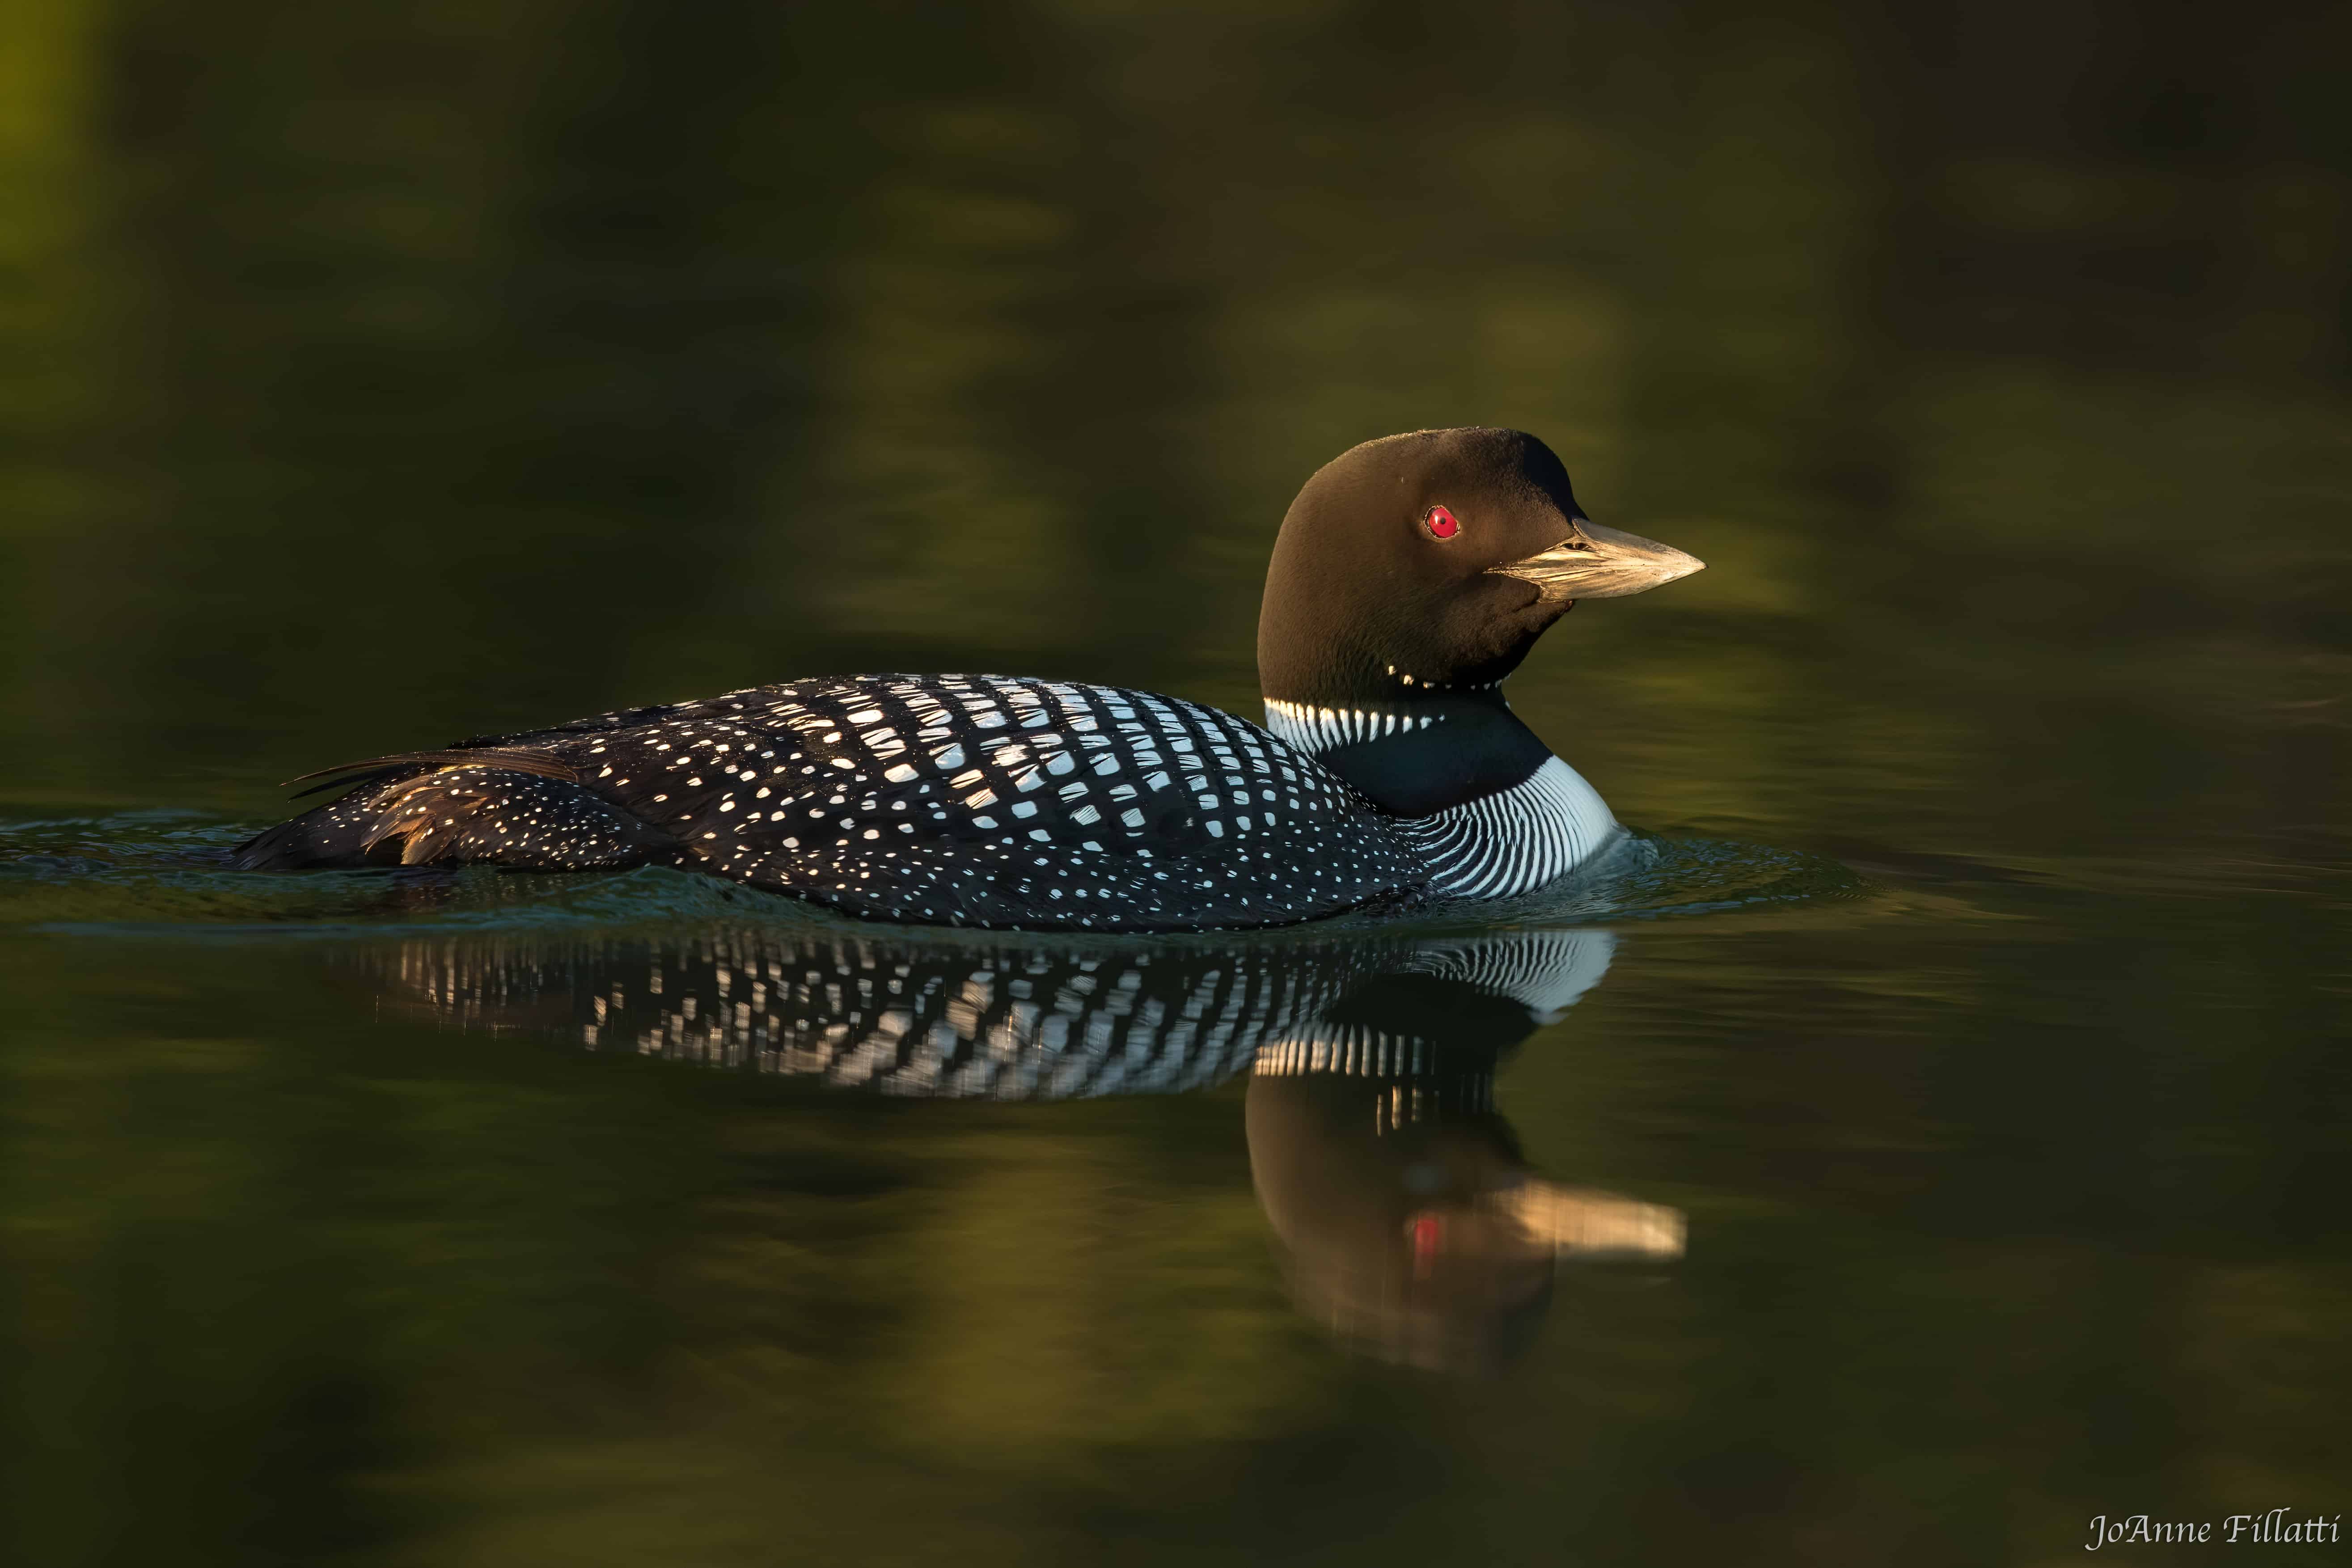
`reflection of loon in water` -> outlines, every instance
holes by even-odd
[[[1540,1319],[1561,1259],[1604,1255],[1668,1258],[1682,1252],[1683,1217],[1675,1210],[1551,1184],[1530,1172],[1491,1098],[1499,1057],[1566,1010],[1606,973],[1612,942],[1603,931],[1528,931],[1407,940],[1360,933],[1349,942],[1081,944],[1048,938],[913,938],[747,926],[717,929],[688,943],[414,941],[396,951],[396,991],[464,1027],[560,1031],[591,1047],[750,1070],[807,1075],[902,1095],[1030,1100],[1200,1089],[1252,1070],[1245,1113],[1254,1178],[1299,1305],[1354,1344],[1391,1358],[1443,1368],[1493,1364],[1518,1346]]]
[[[1548,1305],[1559,1264],[1572,1258],[1680,1256],[1685,1225],[1678,1210],[1547,1181],[1529,1169],[1508,1124],[1493,1108],[1492,1079],[1498,1058],[1539,1026],[1555,1020],[1606,972],[1611,945],[1606,932],[1580,931],[1483,940],[1473,953],[1391,968],[1358,984],[1300,1038],[1271,1043],[1258,1051],[1246,1099],[1247,1132],[1256,1193],[1282,1247],[1294,1300],[1343,1339],[1378,1355],[1440,1369],[1494,1367],[1525,1346]],[[1348,1048],[1366,1039],[1382,1043],[1369,1051]]]

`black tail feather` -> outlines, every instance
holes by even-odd
[[[324,781],[292,792],[289,798],[298,800],[326,792],[339,790],[348,793],[362,786],[385,781],[410,770],[402,763],[370,769],[354,763],[350,770],[327,770]],[[286,782],[280,786],[291,789],[292,785],[321,775],[314,773]]]
[[[252,837],[231,852],[231,864],[240,869],[355,868],[372,866],[478,863],[550,870],[619,868],[672,857],[677,845],[667,833],[586,787],[572,768],[547,754],[518,747],[403,753],[344,765],[289,782],[326,779],[311,791],[342,786],[346,794]]]
[[[295,799],[347,783],[353,786],[370,777],[385,777],[403,771],[450,766],[486,766],[575,783],[580,779],[576,770],[548,752],[526,748],[486,747],[402,752],[349,763],[310,772],[284,782],[287,788],[314,780],[325,781],[295,794]]]
[[[228,860],[234,868],[247,870],[282,870],[324,868],[351,868],[377,864],[398,864],[397,847],[373,855],[367,840],[375,820],[375,813],[346,811],[340,801],[314,808],[288,821],[272,826],[235,847]]]

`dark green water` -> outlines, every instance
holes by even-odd
[[[1455,1563],[2039,1563],[2080,1559],[2093,1516],[2352,1512],[2347,995],[2352,542],[2352,138],[2338,7],[2239,20],[2142,5],[1436,7],[1398,4],[842,5],[20,4],[0,15],[0,1231],[5,1558],[31,1564]],[[274,781],[343,758],[811,672],[958,668],[1120,681],[1253,711],[1252,632],[1265,549],[1297,483],[1343,446],[1389,430],[1477,421],[1544,435],[1598,519],[1693,550],[1710,571],[1562,622],[1512,687],[1516,706],[1653,842],[1646,869],[1468,926],[1012,950],[849,928],[685,878],[236,877],[208,857],[282,808]],[[818,989],[782,1041],[774,987],[844,955],[948,988],[1031,974],[1150,998],[1344,992],[1444,1059],[1417,1076],[1247,1071],[1252,1037],[1052,1049],[1015,1029],[896,1079]],[[1601,1218],[1648,1215],[1646,1257],[1534,1256],[1463,1194],[1532,1169]],[[1539,948],[1591,988],[1539,1028],[1442,987],[1447,955]],[[1460,1176],[1433,1263],[1405,1148]]]

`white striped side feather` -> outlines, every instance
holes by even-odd
[[[1620,832],[1612,815],[1593,788],[1561,760],[1552,756],[1527,780],[1510,789],[1425,816],[1400,820],[1399,826],[1430,868],[1433,888],[1451,896],[1485,899],[1512,896],[1546,885],[1587,862]]]

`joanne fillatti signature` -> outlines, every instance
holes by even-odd
[[[2281,1507],[2260,1514],[2231,1514],[2220,1521],[2165,1521],[2142,1513],[2114,1518],[2102,1514],[2092,1520],[2084,1550],[2095,1552],[2106,1545],[2134,1542],[2168,1543],[2221,1542],[2225,1543],[2332,1543],[2340,1542],[2341,1515],[2290,1519],[2291,1510]]]

